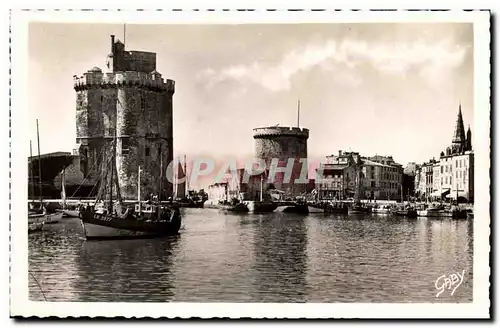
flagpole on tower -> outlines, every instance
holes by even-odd
[[[123,39],[124,41],[123,42],[125,46],[126,42],[126,25],[124,22],[123,30],[124,36],[123,34]]]
[[[298,105],[297,120],[297,127],[300,128],[300,99],[298,99]]]

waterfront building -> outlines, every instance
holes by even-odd
[[[433,178],[430,182],[426,184],[425,193],[435,200],[445,200],[449,199],[472,202],[474,201],[474,153],[472,147],[472,133],[469,126],[467,132],[465,132],[461,108],[460,104],[451,145],[441,152],[439,160],[428,164],[425,175],[429,174]],[[422,194],[422,189],[421,184],[415,185],[416,191]],[[430,194],[429,192],[429,183],[432,187]],[[423,171],[419,175],[424,176]]]
[[[415,195],[415,187],[414,187],[416,175],[417,167],[418,167],[416,163],[414,162],[409,162],[403,171],[403,194],[405,199],[408,199],[410,197],[414,197]]]
[[[172,100],[175,89],[175,81],[163,78],[156,70],[156,54],[151,52],[125,50],[125,44],[111,35],[111,52],[107,58],[108,72],[103,72],[99,67],[94,67],[79,77],[74,76],[74,88],[76,92],[76,122],[77,136],[76,140],[81,169],[87,180],[95,184],[99,178],[100,168],[115,141],[116,151],[116,164],[121,196],[126,199],[137,199],[138,166],[142,169],[141,178],[141,186],[143,195],[161,194],[163,200],[173,195],[172,176],[169,180],[166,175],[166,169],[173,159],[173,109]],[[161,173],[162,178],[158,179]]]
[[[266,179],[266,187],[263,189],[267,189],[268,184],[272,184],[272,187],[283,192],[289,197],[295,197],[306,193],[307,189],[307,182],[308,178],[307,173],[308,169],[307,164],[307,142],[309,135],[309,130],[305,128],[272,126],[270,127],[257,128],[253,130],[253,137],[255,141],[255,157],[264,160],[266,165],[266,177],[270,174],[271,165],[274,158],[278,160],[278,167],[282,168],[286,167],[289,159],[293,160],[292,172],[290,181],[285,181],[285,172],[280,172],[273,174],[274,182],[269,183]],[[306,174],[303,178],[307,179],[305,183],[295,181],[300,178],[303,168]]]
[[[416,178],[415,182],[416,186],[415,195],[421,200],[429,200],[434,197],[433,193],[434,183],[434,168],[437,161],[432,159],[424,163],[417,168],[416,173]]]
[[[331,155],[326,157],[326,163],[321,163],[317,170],[318,174],[315,183],[315,188],[317,193],[317,197],[322,200],[330,200],[343,199],[349,196],[353,191],[353,184],[349,185],[348,181],[350,180],[349,173],[353,176],[354,173],[349,168],[353,166],[356,157],[359,157],[359,153],[347,152],[339,150],[338,155]]]
[[[381,200],[402,200],[403,168],[401,164],[395,162],[392,156],[384,156],[376,155],[363,160],[363,180],[364,196],[366,199]]]
[[[318,176],[316,179],[316,189],[319,198],[323,200],[346,199],[354,197],[356,185],[355,178],[356,163],[361,164],[361,183],[359,187],[361,197],[365,199],[401,200],[402,176],[403,169],[401,165],[395,162],[391,156],[382,156],[378,155],[370,157],[363,157],[357,152],[351,152],[339,151],[338,155],[331,155],[327,157],[326,163],[322,163],[318,169]]]

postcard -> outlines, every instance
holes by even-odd
[[[490,11],[266,10],[109,10],[27,10],[11,11],[11,215],[11,317],[262,318],[490,318]]]

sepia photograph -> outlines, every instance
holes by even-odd
[[[205,12],[195,11],[27,11],[12,11],[11,196],[11,316],[198,317],[238,317],[329,318],[333,316],[351,318],[488,318],[490,273],[490,11],[320,11]]]

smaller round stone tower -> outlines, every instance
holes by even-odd
[[[307,142],[309,135],[309,130],[304,128],[292,127],[280,127],[276,126],[272,127],[255,128],[253,136],[255,141],[255,157],[265,161],[267,170],[271,169],[271,164],[274,158],[278,163],[278,167],[285,168],[290,158],[293,160],[293,167],[290,181],[284,181],[285,176],[285,172],[279,172],[275,174],[274,187],[285,192],[290,196],[297,196],[307,191],[307,184],[303,181],[295,181],[301,177],[301,173],[304,169],[305,176],[302,174],[302,178],[308,179],[307,172]]]

